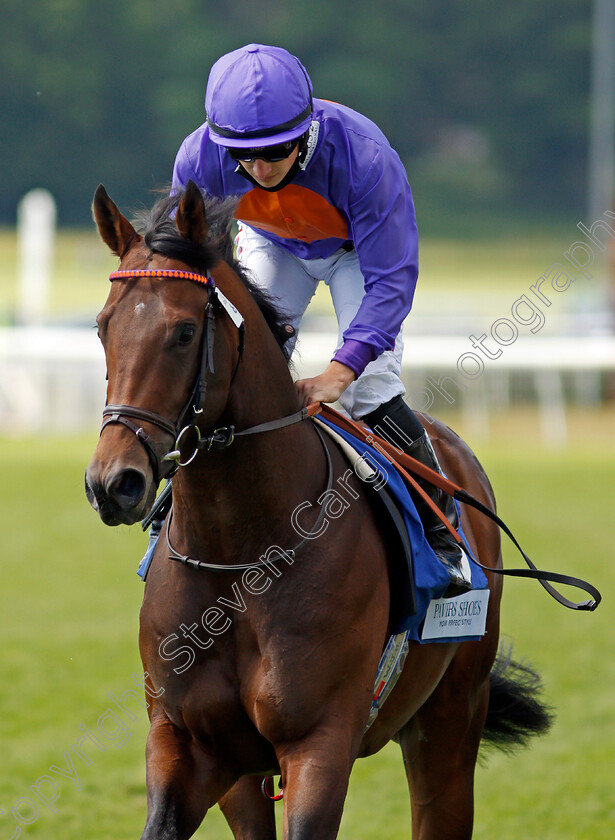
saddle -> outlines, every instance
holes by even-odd
[[[485,572],[505,576],[522,577],[537,580],[558,603],[573,610],[594,611],[602,600],[600,592],[590,583],[578,577],[538,569],[523,549],[507,525],[496,513],[458,485],[418,461],[364,427],[335,411],[327,405],[321,404],[319,413],[321,418],[337,428],[339,432],[364,445],[375,444],[374,457],[384,458],[383,463],[394,469],[391,475],[398,473],[403,479],[434,511],[456,540],[462,543],[471,560],[472,576],[475,567]],[[486,567],[473,557],[461,530],[457,531],[412,476],[417,475],[436,486],[453,497],[456,503],[461,502],[474,508],[497,524],[519,551],[528,567],[527,569],[509,569]],[[575,602],[565,597],[554,587],[553,583],[563,584],[583,590],[591,596],[589,600]]]
[[[411,475],[405,476],[405,467],[386,457],[380,449],[381,439],[359,426],[363,441],[353,434],[356,424],[324,405],[323,410],[314,421],[336,441],[356,475],[368,489],[369,496],[381,521],[385,522],[387,536],[394,546],[393,557],[389,565],[391,600],[391,623],[394,636],[408,631],[408,638],[418,642],[476,640],[484,634],[484,621],[464,625],[452,626],[450,635],[441,634],[435,639],[424,633],[424,620],[432,603],[441,599],[449,583],[448,573],[426,540],[422,524],[409,490],[416,482]],[[468,594],[476,598],[476,591],[483,591],[488,598],[487,579],[478,565],[472,564],[472,591],[460,597],[463,601]],[[456,539],[463,542],[469,552],[462,530],[456,533]],[[427,473],[433,472],[424,466]],[[453,603],[456,599],[445,599]],[[419,488],[422,495],[428,496]]]
[[[382,654],[377,673],[371,707],[366,729],[370,728],[401,675],[411,639],[419,643],[476,640],[484,635],[489,596],[488,582],[482,571],[536,579],[560,604],[576,610],[594,610],[602,599],[597,589],[587,582],[565,575],[537,570],[503,521],[492,511],[460,487],[401,451],[366,428],[355,423],[324,404],[317,421],[336,439],[358,475],[366,480],[356,469],[357,460],[368,460],[372,468],[368,476],[377,478],[372,484],[381,505],[387,511],[390,523],[394,526],[405,562],[394,564],[390,570],[391,598],[391,614],[394,629]],[[460,526],[458,533],[414,479],[412,472],[452,495],[457,505],[462,500],[496,522],[518,548],[529,569],[493,569],[483,566],[472,556]],[[435,511],[457,541],[462,542],[470,558],[473,589],[453,598],[441,598],[448,584],[448,574],[427,543],[414,505],[410,498],[408,487],[412,487]],[[565,598],[551,585],[550,581],[569,584],[583,589],[592,595],[591,600],[578,604]],[[446,578],[435,586],[431,574]],[[405,582],[399,587],[400,570],[405,570]],[[386,481],[378,481],[379,469],[386,477]],[[420,535],[415,529],[418,520]]]

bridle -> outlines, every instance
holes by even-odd
[[[101,434],[110,424],[121,424],[134,433],[146,451],[153,471],[156,485],[162,480],[172,477],[180,465],[179,457],[169,458],[171,452],[161,453],[145,430],[133,420],[143,421],[156,427],[172,437],[177,452],[181,436],[186,434],[186,429],[195,426],[197,416],[202,413],[207,385],[207,371],[213,372],[213,346],[215,331],[215,318],[213,301],[216,288],[212,278],[194,272],[168,269],[143,269],[139,270],[122,270],[111,273],[109,281],[137,279],[146,277],[176,280],[188,280],[205,286],[208,292],[200,352],[201,359],[199,371],[189,399],[174,422],[151,410],[124,404],[111,404],[104,407]],[[238,357],[238,367],[243,351],[243,343],[245,328],[241,330],[241,350]],[[240,324],[243,328],[243,317]]]
[[[238,432],[231,426],[219,428],[203,437],[197,424],[198,417],[203,413],[207,388],[207,372],[214,373],[213,351],[216,325],[216,308],[224,309],[238,330],[237,360],[230,381],[231,386],[238,370],[245,350],[245,322],[243,316],[216,286],[213,278],[187,271],[163,269],[146,269],[113,272],[109,281],[147,277],[189,280],[206,286],[208,293],[200,351],[201,363],[190,397],[174,423],[156,412],[129,405],[107,405],[103,411],[102,431],[112,423],[121,424],[133,432],[148,454],[156,482],[172,477],[178,469],[191,463],[200,451],[230,446],[236,437],[274,430],[299,422],[320,413],[321,404],[312,404],[291,415],[265,422]],[[492,511],[460,487],[406,455],[412,473],[420,475],[455,498],[475,508],[495,522],[509,537],[522,555],[530,569],[494,569],[482,565],[472,558],[475,563],[487,572],[537,579],[558,602],[573,609],[594,610],[601,601],[601,594],[590,583],[574,577],[538,570],[523,550],[504,522]],[[176,551],[169,542],[170,523],[167,521],[167,541],[171,559],[196,568],[231,571],[259,567],[269,561],[252,564],[220,565],[195,560]],[[132,419],[146,421],[173,437],[176,446],[161,457],[149,436]],[[577,604],[567,599],[551,586],[548,581],[579,587],[593,595],[591,600]],[[326,455],[328,477],[327,492],[331,490],[333,479],[332,462],[321,433],[315,426]],[[342,418],[350,432],[361,439],[372,440],[355,422]],[[191,454],[182,460],[181,448],[190,433],[194,433],[195,441]],[[311,539],[311,534],[291,550],[281,553],[292,561],[299,550]],[[319,533],[325,509],[323,505],[312,533]],[[415,480],[397,464],[397,468],[419,492]],[[387,441],[378,438],[380,451],[386,455]],[[170,489],[169,483],[157,501],[161,502]],[[151,514],[144,522],[151,523]]]
[[[213,278],[190,271],[166,269],[139,269],[113,272],[109,277],[110,281],[148,277],[175,280],[187,280],[205,286],[208,292],[200,350],[200,367],[190,396],[175,422],[151,410],[124,404],[111,404],[104,407],[101,432],[111,424],[121,424],[133,433],[146,450],[153,472],[156,485],[162,480],[171,478],[180,467],[188,466],[201,450],[222,449],[232,444],[236,437],[277,429],[303,420],[317,412],[317,406],[305,408],[291,415],[271,421],[237,432],[232,425],[215,429],[203,437],[197,421],[204,409],[207,389],[207,373],[214,373],[214,344],[216,325],[216,310],[223,309],[238,330],[237,358],[230,382],[232,386],[242,360],[245,347],[245,321],[240,312],[217,287]],[[161,455],[153,440],[134,420],[143,421],[156,427],[173,438],[174,447]],[[182,456],[182,451],[189,446],[189,454]]]

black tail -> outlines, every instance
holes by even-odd
[[[490,675],[490,697],[488,711],[483,734],[483,741],[486,746],[494,746],[506,752],[511,752],[518,748],[526,746],[531,737],[546,734],[549,730],[555,718],[550,707],[540,700],[543,688],[540,677],[527,664],[515,662],[512,658],[512,647],[500,649]]]

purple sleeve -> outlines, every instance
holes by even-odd
[[[381,145],[368,145],[372,158],[370,167],[361,166],[357,154],[351,172],[354,182],[351,186],[348,209],[353,239],[364,279],[365,294],[355,317],[344,333],[344,345],[336,352],[334,359],[350,367],[359,375],[367,365],[385,351],[393,349],[396,337],[411,308],[418,275],[418,234],[412,197],[405,170],[398,156],[390,147]]]
[[[335,353],[333,360],[343,364],[352,369],[357,377],[362,373],[366,366],[378,356],[378,354],[373,346],[364,342],[347,338],[339,349]]]

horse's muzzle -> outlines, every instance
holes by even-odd
[[[140,470],[132,468],[119,469],[102,478],[99,472],[90,465],[86,471],[85,478],[85,490],[88,500],[106,525],[133,524],[143,518],[149,506],[146,497],[148,486],[147,478]]]

